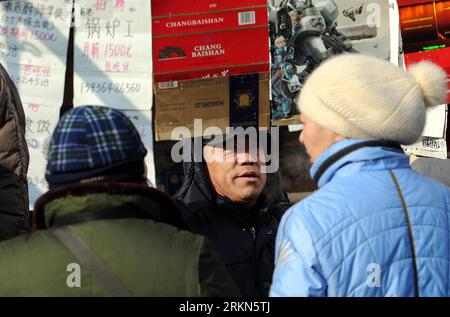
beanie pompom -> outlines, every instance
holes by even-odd
[[[413,77],[417,83],[420,87],[424,98],[425,106],[430,107],[438,105],[444,103],[447,95],[447,77],[446,73],[442,68],[431,62],[426,61],[422,61],[409,67],[408,71]]]

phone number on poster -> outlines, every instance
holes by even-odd
[[[24,76],[18,77],[20,76],[11,75],[10,77],[13,82],[14,82],[16,86],[25,85],[33,86],[48,87],[49,85],[49,79],[45,78],[46,79],[41,78]]]
[[[124,93],[131,94],[140,92],[141,86],[139,83],[122,83],[102,82],[104,83],[98,82],[86,82],[81,84],[81,93],[90,93],[88,92],[97,93]]]

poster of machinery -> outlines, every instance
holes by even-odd
[[[389,0],[268,0],[269,14],[269,27],[271,63],[271,107],[272,125],[288,125],[300,123],[299,116],[295,103],[304,83],[318,65],[327,59],[337,54],[356,53],[361,53],[373,55],[388,60],[390,59],[390,35]]]

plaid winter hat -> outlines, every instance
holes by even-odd
[[[136,129],[131,121],[120,111],[106,107],[94,106],[81,106],[73,109],[63,116],[58,123],[53,133],[48,152],[48,160],[45,177],[51,187],[61,186],[104,175],[121,175],[123,179],[129,179],[135,176],[143,177],[144,171],[144,158],[147,152]]]

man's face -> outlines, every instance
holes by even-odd
[[[247,147],[240,152],[236,147],[230,150],[220,147],[205,146],[203,152],[211,181],[217,194],[228,198],[237,203],[248,205],[253,205],[256,201],[261,193],[266,183],[266,176],[263,163],[262,163],[259,155],[251,152]]]
[[[314,163],[319,156],[321,154],[332,145],[338,141],[344,139],[344,138],[338,135],[332,131],[328,129],[322,127],[318,125],[303,114],[301,114],[301,120],[304,126],[303,130],[300,134],[299,140],[305,147],[307,152],[310,157],[311,163]]]

